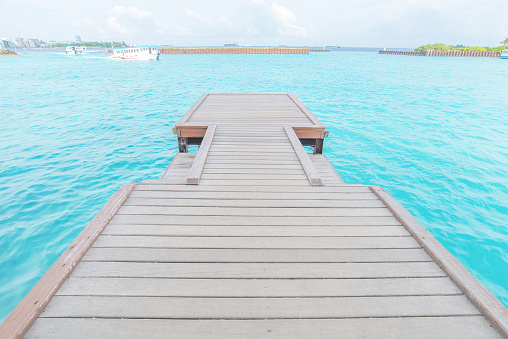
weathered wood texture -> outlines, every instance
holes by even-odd
[[[186,180],[186,184],[199,184],[203,170],[210,148],[216,128],[216,124],[210,124],[208,127],[200,147],[198,152],[195,158]]]
[[[82,333],[115,335],[97,321],[103,321],[116,328],[119,317],[128,320],[125,324],[135,333],[148,322],[155,321],[156,329],[145,329],[151,335],[186,320],[189,328],[181,330],[185,337],[207,325],[206,335],[213,337],[229,336],[222,323],[244,329],[247,337],[257,332],[249,326],[271,322],[282,329],[291,318],[296,327],[303,322],[312,328],[314,336],[332,336],[328,330],[344,331],[345,326],[357,336],[366,331],[362,327],[379,323],[389,337],[405,336],[418,337],[431,318],[433,326],[452,326],[456,331],[451,333],[449,328],[433,329],[433,337],[462,338],[474,333],[476,337],[494,338],[499,336],[479,310],[390,212],[380,217],[364,217],[380,209],[389,211],[369,187],[355,185],[327,186],[183,186],[153,183],[148,185],[139,184],[28,333],[27,337],[53,335],[52,326],[72,335],[74,329],[63,330],[55,318],[73,326],[99,326]],[[144,207],[161,208],[161,214],[155,215]],[[337,214],[341,214],[341,223],[332,222]],[[411,323],[411,328],[391,328]],[[327,331],[320,326],[331,320]],[[273,215],[289,215],[276,220]],[[252,220],[251,214],[258,214],[257,219]],[[263,226],[257,221],[267,219]],[[466,332],[458,325],[467,326]]]
[[[196,156],[196,153],[177,153],[174,157],[172,161],[167,169],[161,179],[162,180],[176,184],[186,184],[192,165]]]
[[[176,185],[189,176],[195,155],[178,154],[161,180],[149,180],[138,184],[26,334],[26,338],[59,337],[289,337],[497,338],[504,334],[505,312],[472,276],[464,276],[449,253],[435,244],[410,215],[387,194],[375,187],[344,184],[324,155],[295,152],[298,134],[310,128],[312,137],[323,138],[326,130],[293,96],[284,94],[232,95],[209,94],[202,97],[175,127],[176,134],[196,133],[203,137],[209,125],[216,124],[215,132],[206,149],[208,157],[200,163],[201,177],[198,185]],[[323,186],[312,186],[312,177],[320,179]]]
[[[311,185],[316,186],[322,186],[323,184],[320,177],[319,173],[312,162],[309,158],[292,127],[288,126],[284,126],[284,129],[302,166]]]
[[[42,338],[136,338],[149,337],[164,338],[169,336],[177,338],[318,338],[398,338],[402,339],[455,338],[467,339],[490,338],[497,338],[498,334],[482,316],[451,316],[449,317],[411,317],[377,318],[321,319],[273,319],[251,320],[198,320],[134,319],[78,318],[39,318],[32,329],[27,334],[27,338],[37,337]]]

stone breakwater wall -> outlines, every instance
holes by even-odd
[[[310,51],[309,48],[262,48],[240,47],[235,47],[233,48],[163,48],[159,50],[161,54],[179,55],[180,54],[309,54]]]
[[[421,56],[437,56],[458,57],[499,57],[501,53],[493,51],[433,51],[388,51],[380,50],[378,54],[400,55]]]

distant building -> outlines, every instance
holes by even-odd
[[[50,48],[55,44],[58,42],[56,41],[52,40],[54,41],[47,41],[42,44],[41,47]]]
[[[37,48],[41,47],[41,43],[40,40],[36,39],[27,39],[25,45],[26,43],[26,47],[33,48]]]
[[[77,42],[81,42],[82,41],[80,36],[79,35],[75,35],[75,41]]]
[[[0,47],[3,48],[8,48],[10,47],[9,42],[11,42],[7,39],[0,39]]]
[[[16,47],[23,48],[27,47],[25,43],[23,38],[17,38],[15,39]]]

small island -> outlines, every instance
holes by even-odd
[[[399,55],[418,56],[434,56],[457,57],[500,57],[503,50],[506,50],[508,43],[508,38],[506,38],[500,42],[502,46],[493,47],[473,46],[469,46],[459,45],[453,46],[442,43],[427,44],[416,48],[412,51],[408,50],[380,50],[379,54]]]
[[[0,55],[18,55],[18,53],[12,51],[5,48],[1,48],[0,46]]]
[[[508,38],[503,42],[503,46],[494,47],[480,46],[470,46],[458,45],[454,46],[448,45],[441,43],[428,44],[420,46],[413,50],[418,52],[425,51],[467,51],[490,52],[496,52],[501,53],[501,51],[505,49]]]

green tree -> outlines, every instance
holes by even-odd
[[[508,37],[505,37],[505,39],[499,43],[503,44],[503,47],[507,47],[505,46],[508,45]]]
[[[447,45],[443,43],[437,43],[433,44],[429,44],[421,46],[415,49],[415,51],[424,51],[428,50],[437,51],[447,51],[454,50],[455,48],[451,46]]]

